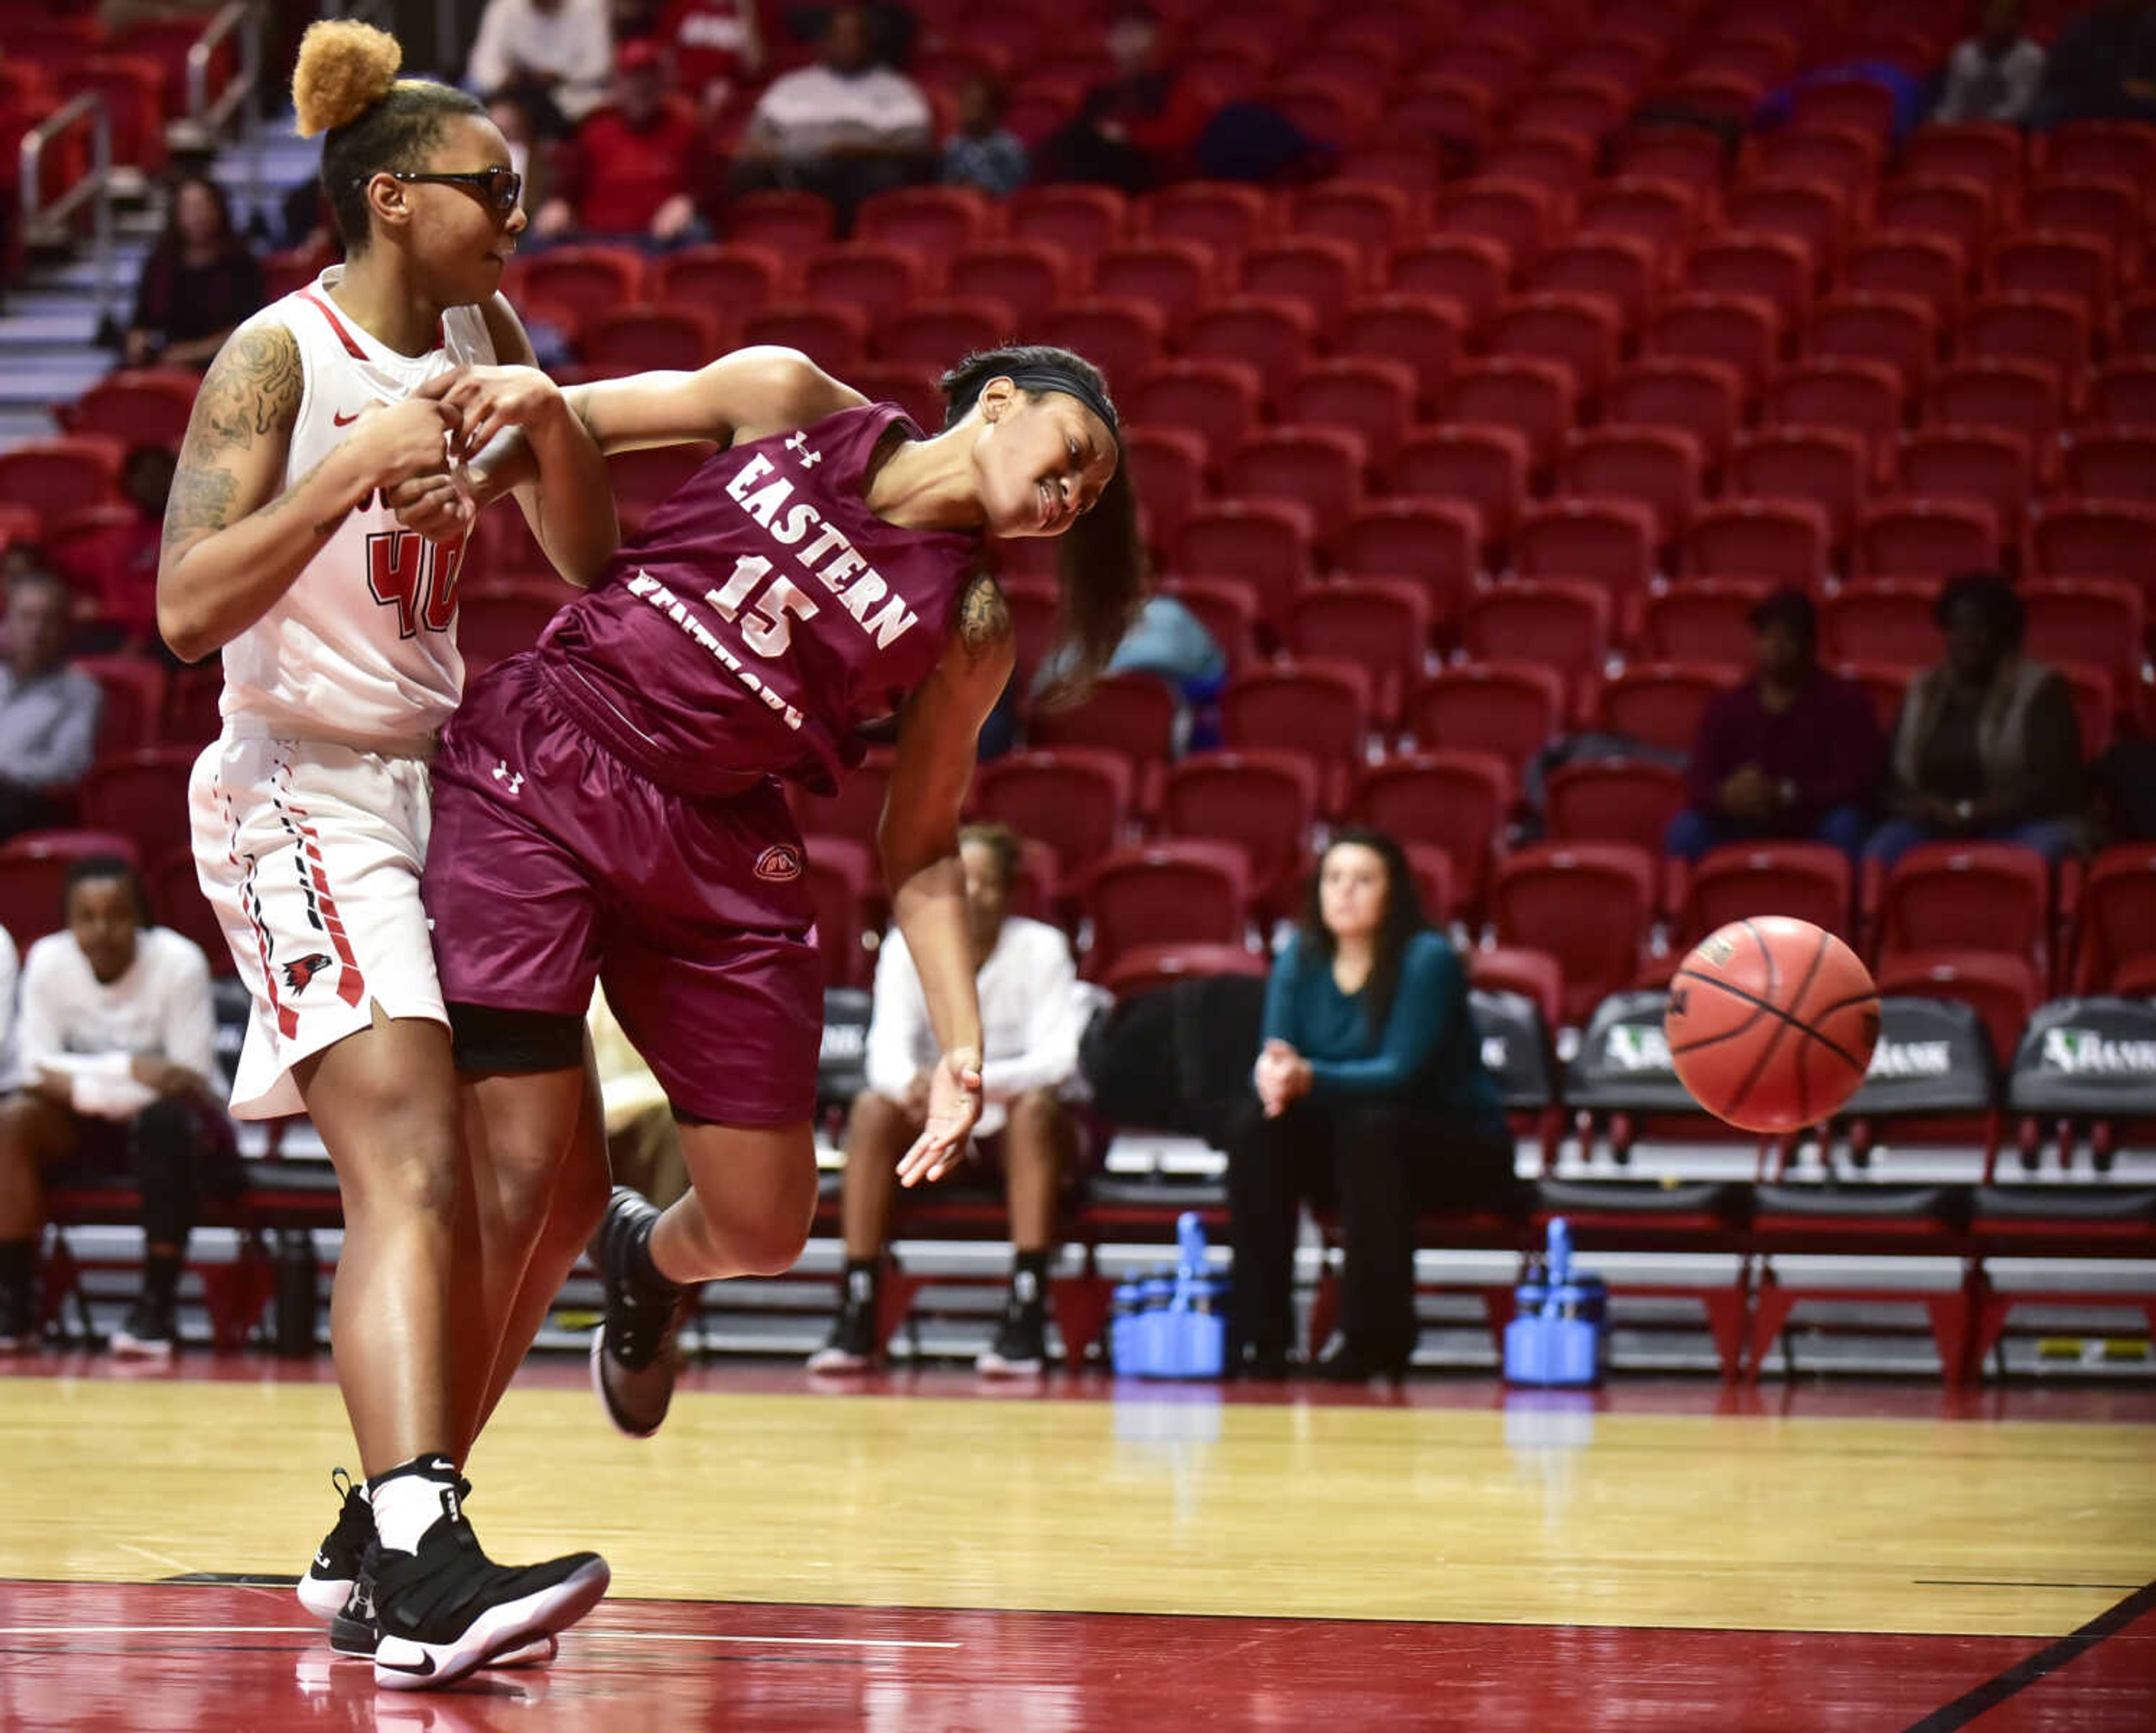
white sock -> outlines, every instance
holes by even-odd
[[[456,1469],[445,1457],[430,1454],[413,1460],[370,1482],[369,1493],[379,1542],[385,1549],[416,1553],[421,1538],[438,1520],[457,1515]]]

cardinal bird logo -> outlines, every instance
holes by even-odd
[[[282,968],[289,992],[296,995],[303,991],[319,972],[330,967],[333,960],[328,954],[316,953],[285,963]]]

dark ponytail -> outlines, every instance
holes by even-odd
[[[1137,498],[1127,450],[1122,450],[1115,473],[1088,512],[1076,519],[1058,540],[1059,631],[1052,660],[1062,668],[1041,699],[1049,708],[1066,708],[1083,700],[1132,625],[1148,589],[1147,563],[1138,533]],[[1094,365],[1069,350],[1048,345],[1014,345],[968,355],[939,382],[947,403],[945,428],[955,425],[970,413],[990,379],[1061,373],[1082,388],[1070,393],[1098,413],[1105,407],[1111,431],[1119,431],[1106,381]],[[1029,399],[1039,399],[1044,389],[1020,384]]]

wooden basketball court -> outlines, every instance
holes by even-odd
[[[1004,1393],[952,1374],[825,1389],[803,1374],[725,1369],[694,1375],[659,1438],[637,1445],[609,1432],[569,1364],[536,1365],[508,1399],[473,1465],[475,1521],[501,1557],[596,1546],[614,1566],[614,1593],[543,1673],[486,1673],[445,1694],[377,1694],[368,1666],[334,1658],[285,1585],[335,1512],[326,1471],[352,1454],[327,1369],[237,1360],[145,1376],[46,1360],[0,1383],[0,1727],[24,1728],[436,1727],[991,1730],[1301,1728],[2048,1729],[2147,1733],[2156,1705],[2156,1396],[2018,1388],[1953,1399],[1933,1388],[1836,1386],[1735,1392],[1700,1384],[1625,1384],[1602,1396],[1518,1395],[1477,1379],[1324,1400],[1296,1388],[1140,1388],[1081,1379]]]

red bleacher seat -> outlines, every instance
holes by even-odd
[[[1621,337],[1620,317],[1607,301],[1598,296],[1535,292],[1507,299],[1484,321],[1477,337],[1486,352],[1494,358],[1544,361],[1563,368],[1572,378],[1576,399],[1592,399],[1616,363]]]
[[[2118,697],[2125,697],[2135,686],[2143,659],[2148,607],[2141,590],[2115,579],[2024,579],[2020,589],[2027,611],[2024,648],[2028,655],[2049,661],[2086,665],[2107,671]]]
[[[1672,767],[1647,761],[1614,757],[1572,760],[1552,771],[1546,784],[1545,805],[1548,837],[1557,841],[1618,843],[1636,847],[1651,857],[1660,856],[1668,825],[1687,804],[1683,773]]]
[[[1347,428],[1363,440],[1370,464],[1382,466],[1389,463],[1414,415],[1417,381],[1412,370],[1399,361],[1358,358],[1338,358],[1312,363],[1277,394],[1277,418],[1286,424]]]
[[[796,257],[832,239],[836,219],[831,203],[818,195],[802,192],[773,190],[749,193],[730,199],[722,214],[721,225],[727,242],[767,247],[787,257]]]
[[[1701,496],[1703,465],[1697,440],[1679,429],[1610,425],[1576,431],[1568,437],[1558,468],[1558,486],[1563,493],[1581,499],[1594,496],[1625,500],[1644,506],[1653,514],[1656,543],[1666,543],[1688,524]]]
[[[1394,758],[1362,769],[1350,798],[1349,814],[1355,820],[1379,829],[1405,844],[1424,844],[1440,851],[1449,861],[1453,894],[1461,912],[1480,911],[1486,893],[1491,862],[1514,797],[1513,775],[1503,759],[1491,753],[1471,750],[1435,748]]]
[[[1922,393],[1938,357],[1938,319],[1930,306],[1909,296],[1873,294],[1832,296],[1815,308],[1801,337],[1805,354],[1813,359],[1830,362],[1875,361],[1894,368],[1905,393]]]
[[[64,927],[64,888],[67,874],[79,860],[111,854],[140,865],[135,845],[127,835],[107,831],[55,829],[25,832],[0,845],[0,924],[24,954],[36,940]]]
[[[1830,844],[1794,840],[1730,844],[1712,850],[1690,870],[1671,950],[1681,955],[1718,928],[1740,918],[1768,914],[1785,915],[1809,921],[1848,940],[1854,939],[1854,872],[1849,856]]]
[[[2018,128],[2003,122],[1933,122],[1918,128],[1903,141],[1899,158],[1902,172],[1911,178],[1943,177],[1966,179],[1981,186],[2000,188],[2011,198],[2017,198],[2022,177],[2023,136]]]
[[[796,784],[788,784],[788,795],[803,834],[842,837],[871,844],[875,843],[896,757],[891,748],[870,749],[862,764],[839,781],[836,793],[828,797],[812,794]]]
[[[203,894],[191,851],[183,848],[160,857],[146,875],[146,885],[151,908],[158,923],[185,937],[203,949],[213,977],[229,977],[237,974],[237,967],[217,915]]]
[[[1609,590],[1596,584],[1578,581],[1511,580],[1472,592],[1462,604],[1460,632],[1461,647],[1476,661],[1543,661],[1574,685],[1599,672],[1610,652],[1614,611]]]
[[[1649,656],[1660,660],[1717,666],[1733,670],[1748,665],[1753,655],[1756,634],[1750,622],[1752,613],[1769,592],[1770,585],[1762,581],[1710,579],[1687,581],[1650,595],[1644,606],[1640,644]]]
[[[1686,432],[1698,443],[1704,468],[1715,471],[1722,463],[1739,419],[1743,395],[1743,377],[1736,368],[1718,361],[1691,357],[1649,357],[1618,370],[1602,393],[1603,417],[1610,426],[1666,426]]]
[[[2051,866],[2039,852],[2008,842],[1946,841],[1917,845],[1897,859],[1880,894],[1876,951],[1882,965],[1902,954],[1954,949],[2002,953],[2026,959],[2041,973],[2048,969],[2051,915]]]
[[[1425,140],[1450,143],[1466,150],[1477,149],[1486,142],[1494,129],[1497,101],[1496,93],[1476,80],[1455,72],[1436,70],[1420,73],[1408,80],[1393,101],[1388,115],[1391,125]]]
[[[1840,428],[1784,425],[1741,436],[1729,461],[1727,486],[1731,496],[1756,499],[1808,501],[1825,512],[1835,543],[1845,544],[1865,503],[1872,464],[1872,449],[1861,434]]]
[[[1450,636],[1460,602],[1478,571],[1479,517],[1472,507],[1428,498],[1383,500],[1363,507],[1350,518],[1336,540],[1334,564],[1342,573],[1358,578],[1409,580],[1423,597],[1427,626],[1441,636]]]
[[[567,244],[517,260],[514,268],[515,294],[519,301],[562,310],[573,316],[578,326],[603,314],[646,301],[646,266],[643,255],[630,249],[599,244]]]
[[[1594,142],[1592,136],[1566,130],[1553,130],[1539,122],[1523,131],[1516,117],[1510,134],[1483,152],[1477,165],[1482,172],[1497,178],[1538,185],[1561,198],[1573,194],[1594,177]]]
[[[1162,362],[1145,370],[1119,394],[1132,425],[1173,426],[1194,430],[1206,442],[1209,462],[1217,467],[1258,420],[1260,394],[1260,373],[1246,361],[1209,359]]]
[[[1684,539],[1681,562],[1686,572],[1702,577],[1764,579],[1776,584],[1815,589],[1827,570],[1832,527],[1824,509],[1813,502],[1792,500],[1747,500],[1707,506],[1700,510]]]
[[[1992,224],[1992,201],[1989,188],[1980,182],[1957,177],[1928,175],[1900,177],[1878,188],[1873,201],[1873,221],[1881,234],[1930,236],[1949,241],[1971,260],[1984,257]]]
[[[1433,673],[1409,697],[1404,715],[1404,731],[1424,750],[1457,750],[1493,753],[1517,773],[1559,733],[1566,715],[1566,683],[1558,671],[1533,661],[1453,663]]]
[[[1723,172],[1726,152],[1722,141],[1707,129],[1681,125],[1635,126],[1609,141],[1604,155],[1614,177],[1644,182],[1666,182],[1701,192],[1718,185]]]
[[[118,371],[106,377],[70,404],[55,406],[54,415],[68,433],[103,435],[123,440],[128,445],[159,445],[177,447],[185,433],[201,376],[190,369],[152,368]]]
[[[1060,877],[1074,882],[1118,843],[1132,802],[1132,784],[1129,762],[1118,753],[1075,748],[1007,754],[983,765],[976,774],[972,800],[980,816],[1007,824],[1021,836],[1046,843],[1055,852]]]
[[[949,186],[921,186],[899,188],[872,195],[860,203],[853,230],[860,241],[889,243],[911,249],[927,260],[945,257],[986,239],[994,228],[994,207],[987,195],[974,188]]]
[[[1820,653],[1830,662],[1862,661],[1906,668],[1930,666],[1942,652],[1941,635],[1934,617],[1940,587],[1937,578],[1902,578],[1851,581],[1825,599],[1820,609]]]
[[[1657,521],[1651,506],[1635,500],[1614,498],[1563,498],[1529,507],[1516,527],[1512,539],[1513,566],[1521,577],[1537,580],[1581,579],[1599,586],[1609,594],[1614,615],[1635,604],[1654,573]]]
[[[1214,501],[1194,509],[1168,545],[1169,568],[1183,575],[1231,576],[1250,584],[1258,596],[1261,619],[1272,620],[1283,616],[1287,601],[1314,571],[1313,535],[1309,513],[1301,504],[1283,501]]]
[[[895,402],[903,408],[925,433],[933,434],[943,425],[948,404],[939,386],[940,368],[899,363],[871,362],[858,364],[847,380],[871,400]]]
[[[2023,435],[2002,429],[1932,429],[1904,436],[1898,456],[1901,489],[1912,499],[1955,500],[1989,504],[2006,536],[2017,539],[2035,482],[2030,440]]]
[[[1353,662],[1306,661],[1255,668],[1230,680],[1220,698],[1222,738],[1236,751],[1281,750],[1303,753],[1327,774],[1337,776],[1361,757],[1370,726],[1373,681],[1364,668]],[[1339,791],[1336,784],[1323,790],[1329,809]]]
[[[778,298],[788,285],[789,259],[773,247],[737,243],[693,245],[651,262],[651,293],[656,301],[696,305],[708,308],[730,329],[766,303]]]
[[[1636,237],[1620,234],[1596,234],[1580,237],[1548,251],[1528,275],[1528,287],[1536,293],[1589,296],[1600,301],[1614,314],[1621,331],[1633,331],[1652,305],[1661,287],[1665,268],[1650,244]]]
[[[2156,361],[2137,358],[2117,359],[2096,370],[2088,380],[2087,419],[2092,426],[2156,427]]]
[[[1509,254],[1502,244],[1486,236],[1440,234],[1406,244],[1394,252],[1386,270],[1386,284],[1394,293],[1428,296],[1455,306],[1466,325],[1476,324],[1507,291],[1512,269]]]
[[[1225,655],[1229,673],[1237,672],[1257,658],[1257,631],[1262,613],[1255,587],[1234,577],[1177,575],[1163,580],[1163,593],[1173,595],[1196,616]]]
[[[1465,340],[1464,321],[1456,304],[1430,296],[1395,293],[1362,297],[1350,301],[1330,329],[1333,353],[1341,360],[1371,360],[1407,368],[1419,404],[1433,406],[1462,350]]]
[[[1790,109],[1792,126],[1835,126],[1863,131],[1882,141],[1894,131],[1898,118],[1897,94],[1886,85],[1862,75],[1826,76],[1803,84],[1793,95]]]
[[[1245,436],[1229,458],[1229,472],[1238,491],[1255,498],[1301,505],[1309,515],[1314,543],[1320,550],[1330,550],[1348,519],[1361,504],[1371,454],[1360,434],[1338,426],[1279,425],[1256,430]]]
[[[1192,239],[1211,248],[1224,257],[1231,257],[1272,233],[1276,220],[1272,203],[1262,189],[1241,183],[1200,180],[1175,183],[1147,195],[1140,203],[1143,231],[1151,235]]]
[[[1987,264],[1986,278],[1989,288],[2000,294],[2057,295],[2085,305],[2095,323],[2102,325],[2108,309],[2118,270],[2114,247],[2108,238],[2038,233],[2010,238],[1994,244]]]
[[[2041,174],[2024,188],[2021,201],[2022,222],[2030,231],[2046,234],[2087,236],[2107,242],[2134,239],[2141,226],[2141,187],[2133,179],[2109,176]]]
[[[1004,212],[1005,234],[1012,239],[1045,240],[1063,247],[1075,259],[1094,256],[1129,232],[1129,204],[1123,193],[1106,187],[1054,184],[1023,187],[1006,202]]]
[[[1129,473],[1137,488],[1149,542],[1163,546],[1173,539],[1191,510],[1208,495],[1206,446],[1197,435],[1183,428],[1139,426],[1125,429],[1121,440]]]
[[[955,357],[990,349],[1011,340],[1016,333],[1016,319],[1009,309],[983,296],[919,301],[875,322],[874,342],[877,354],[882,361],[929,366],[947,364]]]
[[[1276,297],[1298,303],[1311,311],[1320,329],[1327,328],[1367,281],[1362,252],[1351,242],[1326,235],[1294,234],[1270,243],[1261,243],[1245,250],[1240,261],[1238,283],[1241,294]]]
[[[1546,188],[1530,182],[1471,179],[1440,190],[1435,230],[1441,234],[1469,236],[1494,241],[1504,249],[1513,273],[1528,270],[1553,239],[1558,219],[1556,201]]]
[[[1947,576],[1958,572],[1994,567],[1999,563],[2002,533],[1998,515],[1988,507],[1962,501],[1878,501],[1863,511],[1853,539],[1854,569],[1861,574],[1890,576]]]
[[[97,681],[101,695],[98,750],[100,758],[130,753],[156,743],[169,679],[165,666],[146,656],[115,653],[74,658],[72,666]]]
[[[1768,387],[1762,403],[1762,424],[1772,427],[1835,428],[1859,434],[1869,442],[1876,460],[1882,464],[1903,424],[1903,380],[1893,368],[1878,361],[1853,359],[1836,361],[1806,361],[1783,368]]]
[[[1018,320],[1029,324],[1054,305],[1070,297],[1074,287],[1075,274],[1071,261],[1061,249],[1045,242],[999,239],[966,247],[948,255],[941,285],[946,292],[974,293],[1003,302]]]
[[[1140,946],[1193,943],[1237,944],[1244,937],[1250,907],[1249,865],[1241,848],[1232,842],[1205,839],[1157,841],[1112,851],[1094,866],[1081,892],[1081,907],[1091,926],[1092,942],[1085,959],[1086,974],[1095,980],[1127,953]]]
[[[49,525],[80,510],[117,500],[119,475],[126,448],[120,440],[101,434],[82,434],[20,443],[0,453],[0,505],[18,504],[36,511]]]
[[[1096,683],[1085,702],[1073,708],[1045,711],[1032,717],[1027,735],[1032,746],[1051,748],[1086,748],[1116,753],[1131,763],[1133,788],[1141,787],[1148,768],[1167,762],[1171,754],[1177,708],[1175,693],[1165,681],[1149,673],[1105,674]]]
[[[1270,974],[1267,958],[1240,944],[1178,943],[1136,946],[1126,950],[1099,973],[1099,983],[1119,1000],[1163,989],[1185,979],[1235,974],[1262,980]]]
[[[1698,225],[1701,201],[1697,190],[1684,183],[1634,176],[1619,176],[1584,189],[1579,198],[1577,233],[1582,235],[1615,234],[1643,239],[1665,258],[1680,257]]]
[[[1642,356],[1666,359],[1702,360],[1722,363],[1734,372],[1747,397],[1758,390],[1773,365],[1780,344],[1781,328],[1773,305],[1753,297],[1690,291],[1671,296],[1645,323],[1640,339]]]
[[[1599,685],[1596,717],[1600,729],[1674,752],[1688,753],[1696,741],[1702,717],[1715,698],[1738,682],[1734,671],[1727,667],[1693,664],[1648,662],[1632,664]]]
[[[1183,839],[1213,838],[1238,844],[1248,856],[1253,895],[1276,917],[1295,915],[1303,856],[1319,808],[1319,774],[1312,762],[1298,753],[1223,751],[1194,755],[1169,768],[1161,787],[1158,829],[1163,837]]]
[[[874,324],[882,315],[903,307],[926,291],[928,273],[923,255],[911,245],[868,239],[830,244],[811,252],[800,262],[799,278],[802,297],[811,301],[837,301],[861,309]]]
[[[1814,124],[1794,124],[1756,136],[1748,149],[1747,174],[1768,179],[1820,182],[1836,187],[1845,195],[1852,210],[1862,211],[1877,178],[1882,152],[1881,138],[1867,131]]]
[[[1120,243],[1105,249],[1091,261],[1091,289],[1096,296],[1150,303],[1166,316],[1168,333],[1179,333],[1194,312],[1216,291],[1221,275],[1219,261],[1210,248],[1198,241],[1168,235]]]
[[[2156,138],[2146,123],[2102,120],[2072,120],[2035,137],[2035,158],[2046,172],[2055,176],[2115,177],[2145,186],[2156,180]]]
[[[187,784],[198,748],[182,746],[146,748],[100,759],[84,776],[79,788],[79,810],[85,826],[129,838],[137,860],[154,862],[189,846]]]
[[[2090,363],[2092,322],[2089,311],[2077,301],[2059,295],[2004,294],[1984,296],[1964,313],[1957,331],[1958,352],[1966,360],[2022,360],[2051,367],[2064,378],[2076,378]]]
[[[1718,239],[1705,241],[1693,249],[1685,265],[1685,285],[1697,293],[1749,297],[1773,306],[1784,329],[1799,327],[1809,311],[1812,300],[1814,269],[1810,257],[1800,244],[1784,236],[1732,233]]]
[[[1638,974],[1655,897],[1654,859],[1639,849],[1620,844],[1540,844],[1515,851],[1497,866],[1490,895],[1490,916],[1498,943],[1545,949],[1558,959],[1566,980],[1560,1017],[1566,1025],[1581,1023],[1602,997],[1630,985]]]
[[[1490,357],[1462,364],[1447,383],[1439,400],[1445,419],[1512,428],[1526,438],[1531,461],[1538,465],[1552,460],[1559,442],[1576,421],[1575,380],[1569,368],[1546,360]]]
[[[2030,533],[2030,569],[2036,575],[2052,578],[2109,578],[2133,584],[2153,605],[2156,605],[2156,573],[2152,573],[2148,549],[2156,544],[2156,508],[2115,501],[2068,501],[2046,506],[2034,514]]]
[[[700,306],[680,303],[620,307],[586,319],[580,329],[577,345],[579,357],[586,365],[626,373],[651,369],[696,370],[725,351],[719,316]]]
[[[2078,927],[2071,982],[2073,990],[2082,994],[2127,991],[2123,981],[2129,976],[2147,983],[2156,959],[2156,845],[2126,842],[2104,850],[2091,865],[2079,898]]]
[[[475,673],[532,646],[570,594],[561,584],[541,580],[526,583],[502,584],[463,597],[459,605],[458,634],[459,647],[470,670]]]
[[[1182,351],[1187,358],[1240,361],[1258,368],[1263,378],[1288,377],[1301,370],[1314,352],[1318,327],[1316,316],[1305,303],[1284,297],[1242,295],[1224,299],[1195,315],[1184,335]]]
[[[1844,260],[1840,280],[1843,290],[1853,295],[1901,296],[1917,300],[1936,308],[1948,323],[1957,318],[1964,301],[1969,265],[1961,244],[1948,236],[1889,230],[1854,246]]]
[[[1517,993],[1532,1000],[1549,1029],[1557,1028],[1562,1019],[1563,980],[1561,964],[1546,951],[1518,946],[1488,946],[1469,950],[1466,954],[1471,987],[1483,991]]]
[[[1818,273],[1830,273],[1836,265],[1849,218],[1847,198],[1840,188],[1816,179],[1791,179],[1761,177],[1727,192],[1723,201],[1723,220],[1729,229],[1786,237],[1806,249]]]
[[[1465,424],[1418,428],[1409,431],[1394,460],[1389,475],[1394,491],[1418,502],[1455,503],[1476,513],[1481,543],[1488,547],[1507,540],[1525,500],[1531,457],[1527,437],[1514,427]]]
[[[1881,959],[1876,982],[1881,995],[1946,1000],[1969,1005],[1979,1015],[2000,1067],[2011,1065],[2023,1028],[2043,995],[2038,969],[2026,957],[1975,950],[1938,949],[1907,952]]]
[[[2144,428],[2091,429],[2076,433],[2067,445],[2064,456],[2064,477],[2068,491],[2089,501],[2121,501],[2156,507],[2156,422]]]
[[[1389,725],[1397,719],[1402,698],[1421,671],[1431,639],[1431,603],[1429,593],[1417,582],[1396,576],[1342,579],[1308,589],[1292,599],[1281,634],[1285,649],[1297,659],[1337,660],[1358,663],[1370,673],[1375,715],[1381,724]]]

